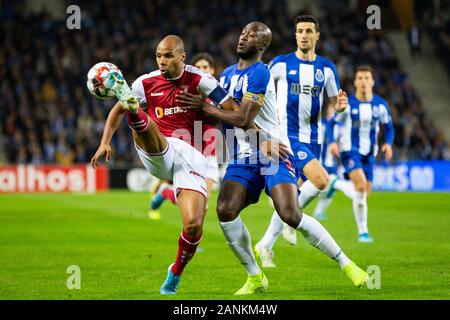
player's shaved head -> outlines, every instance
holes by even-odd
[[[178,77],[181,73],[184,67],[184,61],[186,57],[183,40],[179,36],[173,35],[168,35],[161,40],[158,45],[156,51],[156,60],[161,74],[167,78],[174,78]]]
[[[165,49],[167,49],[163,51],[175,51],[184,52],[184,43],[182,39],[179,36],[175,35],[168,35],[162,39],[158,45],[158,48]]]
[[[270,45],[272,38],[272,33],[270,29],[267,25],[263,23],[258,21],[254,21],[246,25],[242,31],[238,44],[237,53],[239,57],[246,60],[257,57],[261,58],[262,55]]]
[[[258,21],[255,21],[250,23],[245,27],[248,28],[252,28],[256,29],[258,36],[261,45],[265,46],[264,51],[270,45],[272,38],[272,34],[271,30],[267,25],[263,23]]]

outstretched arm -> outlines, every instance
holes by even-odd
[[[113,135],[119,126],[123,117],[125,111],[124,110],[120,102],[117,102],[114,107],[110,111],[106,121],[103,133],[101,140],[100,145],[94,156],[92,157],[91,162],[92,167],[95,169],[98,164],[98,160],[106,153],[106,161],[109,161],[111,149],[110,144]]]

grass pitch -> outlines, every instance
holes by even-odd
[[[163,204],[161,221],[152,221],[147,218],[148,194],[119,191],[93,195],[51,194],[36,195],[28,194],[0,195],[0,299],[237,299],[232,294],[245,282],[246,273],[226,244],[218,223],[215,211],[217,193],[211,198],[200,249],[183,274],[178,295],[169,297],[159,295],[159,288],[165,278],[167,267],[174,260],[181,226],[178,208],[168,203]],[[364,268],[374,264],[381,269],[381,289],[355,288],[335,263],[310,245],[300,235],[297,247],[288,246],[281,237],[275,245],[277,268],[264,270],[270,282],[266,293],[238,299],[450,299],[450,203],[448,194],[406,193],[374,193],[369,200],[369,227],[375,240],[374,244],[359,244],[356,240],[356,230],[350,201],[338,192],[329,210],[327,221],[323,223],[350,258]],[[258,203],[246,209],[242,215],[251,233],[253,245],[259,240],[269,222],[272,211],[265,196]],[[69,290],[66,285],[69,265],[78,265],[81,271],[81,289]],[[311,215],[315,202],[305,211]]]

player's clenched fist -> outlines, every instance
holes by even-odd
[[[336,110],[335,111],[339,113],[339,112],[343,112],[346,108],[348,104],[348,100],[346,92],[341,89],[340,89],[338,93]]]
[[[91,161],[91,166],[95,169],[98,164],[98,160],[105,154],[105,158],[108,163],[110,157],[111,151],[111,146],[108,144],[100,144],[100,145],[95,154],[92,158]]]

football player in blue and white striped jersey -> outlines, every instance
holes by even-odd
[[[339,88],[339,78],[334,63],[316,54],[315,50],[316,44],[320,37],[319,24],[315,17],[306,15],[296,17],[295,24],[295,32],[297,44],[297,51],[275,57],[270,65],[270,70],[275,82],[277,94],[277,107],[282,129],[283,141],[287,142],[294,153],[298,183],[300,187],[299,204],[301,208],[305,208],[312,200],[330,185],[330,179],[328,173],[319,161],[321,149],[322,133],[321,117],[325,91],[335,111],[340,113],[346,109],[348,102],[346,93]],[[269,227],[257,246],[263,252],[271,252],[274,243],[283,229],[283,224],[274,211]],[[288,234],[292,236],[284,236],[292,245],[296,242],[294,230],[284,227]],[[268,254],[268,259],[272,256]],[[290,242],[289,238],[293,238]],[[260,256],[264,259],[264,255]]]
[[[330,151],[335,155],[340,155],[346,174],[354,184],[355,196],[353,200],[353,207],[359,235],[358,242],[374,242],[368,231],[367,222],[368,211],[367,206],[367,196],[371,191],[375,159],[378,149],[378,135],[381,122],[384,128],[384,143],[381,148],[387,161],[391,160],[393,152],[392,147],[394,140],[394,129],[389,106],[383,98],[373,93],[374,81],[372,68],[368,66],[361,66],[357,68],[354,83],[356,93],[349,97],[349,107],[343,113],[335,115],[335,122],[340,124],[340,140],[330,144]]]
[[[343,192],[352,202],[355,194],[353,183],[348,180],[343,180],[338,177],[338,163],[335,155],[332,154],[329,147],[331,142],[339,139],[340,131],[340,126],[334,125],[335,121],[334,112],[331,106],[327,106],[326,110],[322,119],[322,127],[324,140],[322,144],[322,149],[320,161],[330,176],[331,184],[327,191],[321,194],[321,196],[318,200],[314,212],[314,217],[321,221],[326,220],[326,211],[330,205],[334,194],[336,190]]]

